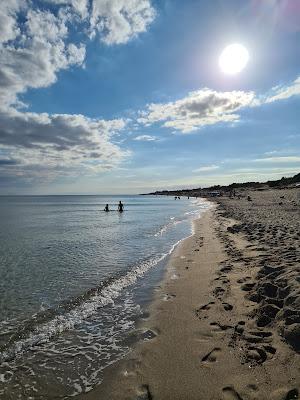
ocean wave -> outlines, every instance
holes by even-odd
[[[162,236],[164,234],[171,228],[178,224],[189,221],[191,219],[195,219],[199,217],[203,211],[211,207],[211,204],[206,199],[202,199],[198,198],[200,199],[191,200],[191,204],[194,209],[186,212],[184,214],[185,217],[181,219],[175,219],[175,217],[170,217],[170,222],[167,223],[159,228],[159,230],[153,235],[156,237]]]
[[[185,221],[186,220],[179,220],[171,219],[171,222],[168,223],[162,226],[154,235],[156,237],[162,236],[162,235],[168,231],[168,229],[172,228],[172,227]]]
[[[119,296],[124,288],[132,285],[147,272],[170,254],[181,240],[172,246],[169,252],[165,253],[144,261],[134,267],[125,274],[117,277],[112,278],[102,283],[97,287],[90,290],[78,297],[69,301],[64,302],[54,309],[50,309],[37,313],[31,318],[23,322],[18,326],[14,328],[14,332],[6,343],[0,347],[0,363],[9,361],[22,354],[35,346],[46,343],[52,338],[68,330],[72,329],[94,314],[98,309],[109,304],[113,304],[115,299]]]

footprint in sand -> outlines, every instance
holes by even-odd
[[[246,276],[246,277],[241,278],[237,280],[237,283],[244,283],[250,280],[252,278],[250,276]]]
[[[234,334],[238,334],[240,335],[244,333],[244,331],[245,321],[239,321],[235,327],[234,328]]]
[[[137,396],[136,400],[152,400],[153,398],[153,397],[150,391],[149,386],[150,385],[142,385],[140,388],[138,398]]]
[[[286,388],[280,388],[271,393],[271,395],[270,400],[295,400],[299,399],[299,394],[298,389],[293,389],[289,390]]]
[[[243,400],[243,399],[237,392],[234,388],[233,386],[227,386],[229,387],[224,387],[222,390],[224,400]]]
[[[265,351],[272,355],[274,355],[276,352],[277,351],[276,348],[275,348],[272,346],[267,345],[266,347],[265,345],[263,346]]]
[[[247,349],[246,356],[246,362],[248,362],[253,365],[265,363],[264,362],[268,359],[266,351],[264,349],[257,347],[251,346]]]
[[[197,311],[204,310],[208,310],[212,307],[210,306],[216,303],[213,301],[210,302],[200,307]]]
[[[230,304],[225,302],[222,303],[224,310],[229,311],[231,311],[233,308],[234,307]]]
[[[211,362],[209,363],[215,362],[217,361],[217,357],[220,352],[221,352],[221,348],[217,347],[216,347],[207,354],[200,360],[203,362]]]
[[[263,331],[250,331],[248,334],[244,335],[244,339],[249,342],[252,343],[257,343],[264,342],[264,343],[273,341],[272,340],[272,334],[271,332]]]
[[[196,310],[195,312],[197,317],[200,318],[202,317],[203,311],[207,311],[211,309],[212,305],[216,304],[214,303],[216,302],[212,301],[208,303],[201,306],[197,309]]]
[[[164,295],[163,298],[164,301],[168,301],[176,297],[176,295],[174,294],[170,294],[168,293]]]
[[[214,289],[213,293],[215,297],[219,298],[223,296],[225,292],[225,289],[221,288],[223,287],[218,286]]]
[[[214,322],[210,323],[210,325],[211,326],[213,331],[218,332],[225,331],[232,328],[232,326],[227,325],[223,325],[217,322]]]
[[[214,279],[214,281],[219,281],[221,280],[223,284],[226,284],[230,282],[230,281],[226,276],[222,275],[219,276]]]
[[[140,336],[141,340],[146,341],[148,341],[154,339],[157,335],[157,333],[156,333],[152,330],[149,329],[147,330],[143,332],[142,332]]]
[[[247,291],[247,292],[252,290],[256,284],[254,283],[244,283],[241,287],[241,288],[243,291]]]
[[[220,272],[226,273],[231,271],[232,270],[232,266],[230,265],[229,265],[222,267],[220,270]]]

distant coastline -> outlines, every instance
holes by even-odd
[[[300,172],[292,177],[283,177],[278,180],[272,180],[264,182],[256,182],[234,183],[227,185],[215,185],[210,187],[204,188],[198,187],[200,188],[191,189],[163,190],[142,194],[140,195],[157,195],[178,196],[201,197],[215,197],[216,194],[223,195],[227,195],[237,189],[242,190],[248,189],[259,190],[265,190],[270,188],[279,189],[286,189],[292,187],[297,187],[300,183]]]

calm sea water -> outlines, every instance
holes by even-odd
[[[192,221],[207,208],[208,204],[201,200],[175,199],[166,197],[122,196],[13,196],[0,198],[0,399],[57,399],[66,398],[88,391],[101,382],[103,369],[129,352],[131,342],[138,340],[133,330],[162,275],[167,258],[178,241],[192,233]],[[125,212],[121,214],[116,211],[105,213],[103,209],[108,202],[115,211],[119,199],[125,203]]]

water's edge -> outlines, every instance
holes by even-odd
[[[138,319],[132,331],[136,340],[133,341],[130,345],[127,352],[122,355],[118,360],[116,360],[104,370],[103,379],[98,385],[93,388],[91,392],[92,396],[88,398],[94,400],[94,393],[98,400],[98,389],[102,395],[101,388],[102,381],[103,382],[109,381],[109,383],[114,382],[114,378],[123,368],[124,362],[126,363],[127,358],[131,356],[142,341],[148,340],[148,335],[151,336],[151,332],[145,327],[145,323],[149,318],[153,309],[158,308],[160,303],[164,301],[161,288],[164,287],[167,282],[175,276],[175,272],[173,265],[173,259],[181,253],[181,248],[186,241],[192,240],[196,232],[196,223],[202,218],[204,213],[209,212],[212,208],[215,205],[205,199],[208,204],[207,210],[205,210],[191,221],[191,225],[192,231],[190,235],[186,236],[179,240],[173,245],[172,249],[166,258],[161,276],[157,286],[152,288],[151,298],[149,300],[144,306],[143,312]],[[86,399],[85,394],[78,394],[75,399],[82,400]]]
[[[0,389],[4,383],[4,399],[49,399],[68,398],[91,390],[101,383],[103,374],[127,355],[134,347],[138,341],[143,339],[138,333],[145,314],[155,299],[155,291],[167,278],[170,261],[183,242],[194,235],[194,223],[210,206],[206,200],[196,199],[200,201],[197,213],[189,212],[184,214],[191,214],[189,221],[191,234],[176,241],[165,253],[156,255],[142,261],[91,288],[80,295],[60,303],[55,307],[47,308],[36,313],[30,318],[22,321],[14,327],[13,331],[2,329],[0,336]],[[44,379],[35,360],[52,373],[67,377],[72,381],[73,389],[64,393],[64,381],[61,377],[61,388],[55,388],[55,383]],[[77,377],[72,368],[72,362],[67,360],[70,356],[72,361],[78,355],[84,358],[88,368],[87,372],[82,376],[78,374],[82,367],[78,366]],[[15,378],[26,388],[22,392],[14,396],[10,391],[14,386]],[[93,342],[89,349],[85,346],[91,338]],[[112,321],[108,332],[105,322]],[[160,230],[155,236],[163,235],[165,231]],[[26,373],[22,372],[20,377],[20,365]],[[70,345],[66,347],[65,341],[69,341]],[[102,313],[106,315],[104,321]]]

